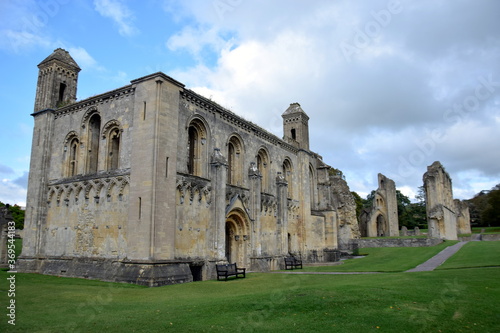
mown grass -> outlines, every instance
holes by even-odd
[[[16,274],[16,326],[7,325],[7,318],[1,310],[0,332],[231,332],[443,332],[497,332],[500,328],[500,267],[468,269],[453,269],[415,273],[389,273],[362,275],[304,275],[249,273],[246,278],[228,281],[208,281],[154,288],[70,278],[63,278],[33,274]],[[6,271],[0,271],[0,310],[6,308]],[[400,248],[388,248],[384,257],[400,257]],[[495,258],[483,259],[485,265],[496,262]]]
[[[155,288],[150,288],[85,280],[25,274],[17,274],[17,319],[15,327],[8,327],[4,318],[0,324],[1,332],[222,332],[226,331],[263,332],[365,332],[380,329],[387,332],[496,332],[500,319],[498,310],[500,295],[499,268],[452,270],[417,273],[394,273],[367,275],[297,275],[253,273],[246,278],[225,282],[209,281]]]
[[[500,227],[474,227],[470,229],[472,229],[472,233],[481,233],[485,234],[496,233],[500,233]]]
[[[500,242],[496,241],[484,241],[482,242],[470,242],[464,245],[459,251],[436,269],[470,268],[475,267],[500,266]]]
[[[427,247],[409,247],[387,248],[363,248],[358,251],[361,255],[365,254],[366,256],[362,258],[350,259],[343,261],[343,264],[333,266],[303,267],[303,271],[321,272],[402,272],[415,267],[434,256],[446,247],[456,244],[458,241],[446,241],[435,246]]]

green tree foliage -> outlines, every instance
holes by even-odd
[[[413,203],[412,203],[409,198],[398,191],[397,192],[398,212],[399,226],[405,226],[408,228],[414,228],[418,226],[420,228],[427,228],[426,212],[425,197],[424,187],[420,186],[418,194],[414,198],[418,201]]]
[[[482,213],[482,219],[484,225],[493,226],[500,226],[500,190],[492,190],[488,195],[488,199],[487,201],[488,205]]]
[[[345,176],[341,170],[332,167],[328,170],[328,174],[332,176],[338,176],[345,180]]]
[[[373,190],[367,196],[363,203],[363,208],[371,209],[370,208],[372,207],[373,201],[375,197],[376,192],[377,191]]]
[[[364,202],[365,200],[360,197],[356,192],[353,191],[351,192],[354,197],[356,205],[356,216],[359,217],[363,208]]]
[[[16,229],[23,229],[24,227],[25,211],[21,209],[21,207],[17,205],[9,205],[9,211],[10,212],[13,219],[14,220]],[[0,207],[3,207],[8,205],[0,202]]]
[[[482,191],[476,195],[472,199],[466,200],[467,204],[469,205],[469,209],[471,218],[471,224],[474,226],[500,226],[500,184],[498,184],[489,191]]]

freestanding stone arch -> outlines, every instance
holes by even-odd
[[[379,186],[374,197],[371,210],[365,212],[360,218],[362,226],[362,236],[371,237],[383,237],[387,236],[391,237],[399,235],[398,224],[398,215],[397,208],[396,189],[394,181],[381,174],[378,174],[378,178]]]

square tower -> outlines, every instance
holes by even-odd
[[[78,74],[81,69],[66,49],[58,48],[38,65],[39,71],[34,112],[36,112],[47,109],[54,109],[76,101],[76,97]]]
[[[309,137],[308,122],[309,118],[308,116],[301,107],[299,103],[292,103],[288,108],[282,115],[283,121],[283,131],[284,135],[283,140],[290,144],[291,144],[300,149],[309,150]]]

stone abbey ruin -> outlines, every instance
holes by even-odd
[[[34,127],[28,190],[23,251],[18,261],[18,271],[88,278],[155,286],[215,278],[215,264],[229,262],[252,271],[266,271],[284,268],[284,258],[290,254],[299,254],[304,262],[325,262],[333,260],[336,251],[349,248],[351,241],[360,237],[355,201],[345,180],[324,163],[321,156],[309,149],[308,116],[298,103],[292,103],[283,113],[283,139],[278,137],[187,88],[183,84],[160,72],[133,80],[129,85],[76,102],[77,81],[80,68],[66,50],[57,49],[40,63],[34,111]],[[434,163],[424,177],[427,193],[430,233],[433,238],[453,239],[469,228],[467,208],[452,198],[450,178],[441,166]],[[379,187],[373,207],[361,224],[362,234],[372,236],[399,236],[394,182],[379,174]]]

